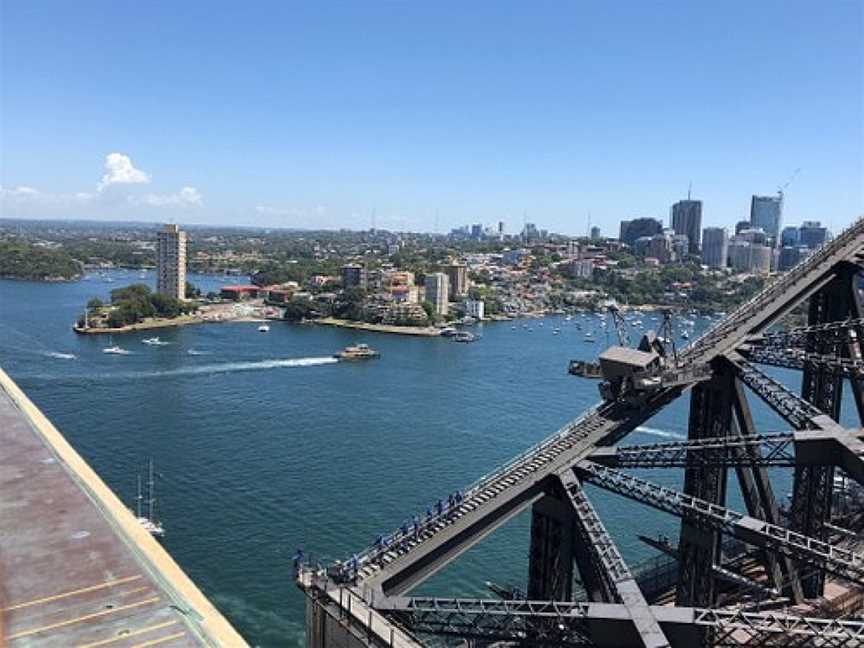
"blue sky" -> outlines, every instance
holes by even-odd
[[[801,171],[786,192],[785,222],[820,219],[837,230],[864,212],[864,2],[401,2],[55,2],[6,0],[0,4],[2,110],[0,128],[1,215],[9,217],[81,217],[296,227],[369,227],[373,210],[379,227],[433,231],[437,219],[440,232],[463,223],[504,221],[509,232],[519,229],[524,219],[563,233],[584,234],[588,219],[613,235],[621,219],[636,216],[668,217],[669,206],[688,192],[704,201],[704,225],[731,225],[747,216],[751,193],[771,193],[799,167]]]

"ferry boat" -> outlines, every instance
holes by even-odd
[[[270,328],[270,326],[266,324],[263,324],[259,326],[257,330],[260,332],[264,333],[269,332]]]
[[[354,346],[349,346],[334,355],[335,358],[341,360],[360,360],[378,358],[381,354],[365,344],[358,344]]]

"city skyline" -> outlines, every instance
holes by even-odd
[[[192,4],[180,15],[168,7],[123,7],[110,4],[10,3],[3,8],[1,216],[13,218],[64,218],[297,228],[387,229],[444,233],[462,224],[504,222],[507,233],[519,232],[525,220],[561,234],[586,235],[589,222],[614,237],[621,220],[653,216],[669,226],[669,207],[691,193],[704,204],[702,227],[729,227],[749,216],[751,195],[773,195],[800,167],[801,171],[785,192],[783,225],[818,219],[836,233],[862,213],[862,133],[861,16],[855,5],[723,6],[629,7],[624,14],[612,8],[545,5],[402,7],[398,12],[367,6],[342,6],[339,10],[259,4],[254,11]]]

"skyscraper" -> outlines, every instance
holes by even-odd
[[[689,240],[689,250],[691,254],[699,253],[700,247],[701,224],[702,214],[702,203],[698,200],[692,200],[688,198],[687,200],[682,200],[674,204],[671,211],[671,225],[677,235],[686,235]]]
[[[782,214],[782,193],[775,196],[761,196],[753,195],[751,201],[750,223],[752,227],[761,227],[770,238],[775,246],[779,243],[779,237]]]
[[[702,260],[704,264],[711,268],[717,269],[726,267],[728,258],[728,235],[725,228],[715,227],[708,227],[703,230],[702,245]]]
[[[592,226],[590,229],[590,239],[593,240],[597,240],[601,238],[601,231],[599,227],[597,226]]]
[[[157,292],[161,294],[179,299],[185,299],[186,273],[186,253],[187,235],[175,224],[166,224],[163,230],[158,232],[157,253]]]
[[[828,237],[826,228],[821,226],[820,221],[804,221],[799,229],[799,236],[800,244],[810,249],[814,249],[825,243]]]
[[[446,274],[439,272],[426,275],[424,281],[425,295],[425,299],[431,303],[436,314],[441,315],[446,315],[448,311],[449,291],[449,279]]]
[[[794,226],[787,226],[782,229],[781,234],[781,245],[785,247],[788,246],[797,246],[799,243],[799,228]]]

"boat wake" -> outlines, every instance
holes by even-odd
[[[643,426],[639,426],[634,430],[641,433],[664,438],[679,440],[686,440],[687,436],[677,433]]]
[[[212,364],[180,368],[162,371],[136,373],[131,375],[137,377],[163,377],[227,373],[285,368],[291,368],[317,366],[338,363],[337,359],[330,357],[309,357],[294,359],[273,359],[269,360]]]
[[[77,359],[77,355],[71,353],[67,353],[50,351],[45,353],[45,355],[52,358],[69,360],[73,360]]]

